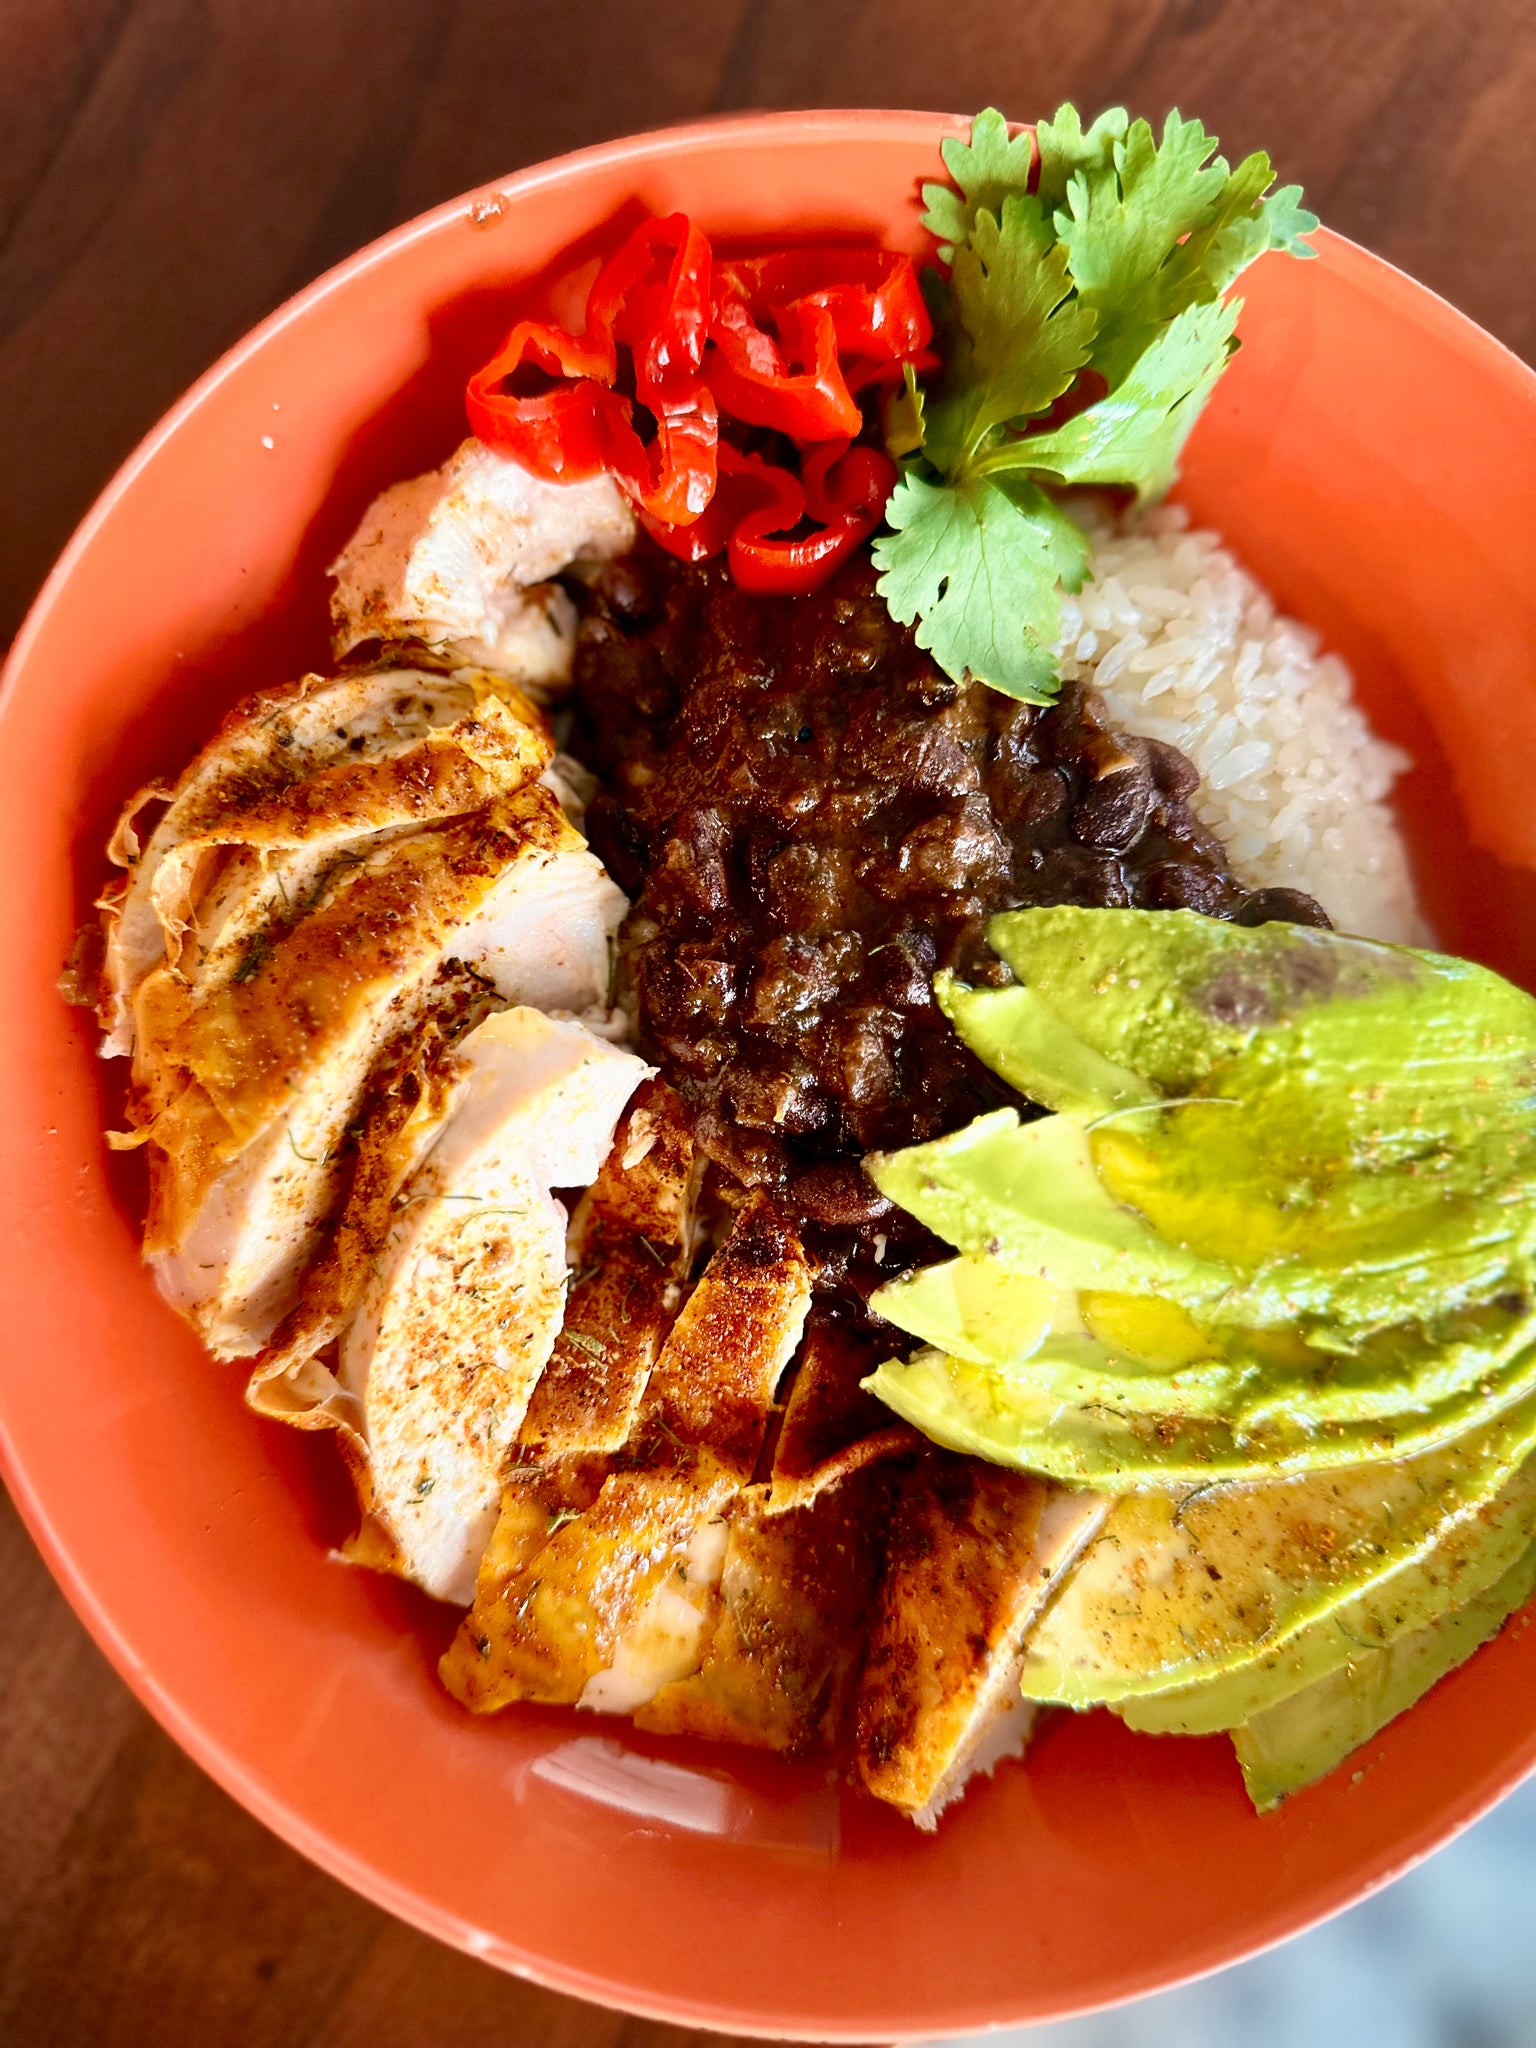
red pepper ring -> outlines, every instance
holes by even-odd
[[[775,320],[783,347],[757,325],[743,301],[717,298],[704,374],[722,410],[740,421],[780,430],[799,442],[851,437],[861,426],[862,414],[848,387],[840,363],[834,320],[828,309],[808,299],[776,310]]]
[[[642,524],[659,545],[679,559],[695,563],[721,553],[745,524],[758,533],[790,528],[803,518],[806,497],[800,482],[790,471],[721,441],[718,448],[718,479],[714,497],[703,516],[686,527],[670,527],[642,513]]]
[[[935,350],[926,349],[911,357],[886,362],[867,358],[854,358],[844,363],[844,374],[850,390],[855,396],[878,395],[901,388],[908,362],[919,380],[934,374],[941,366],[941,359]]]
[[[498,388],[504,378],[503,359],[511,354],[518,337],[516,329],[507,349],[472,378],[466,390],[466,415],[471,432],[488,446],[502,450],[535,474],[552,481],[579,482],[604,474],[609,443],[608,417],[615,406],[627,415],[629,404],[596,378],[567,378],[534,397],[515,398]]]
[[[742,589],[764,594],[801,595],[817,589],[878,523],[897,478],[896,466],[882,450],[833,441],[807,451],[801,464],[805,508],[810,516],[825,522],[818,531],[797,539],[768,539],[794,522],[786,518],[756,513],[739,523],[728,545],[728,559],[733,577]]]
[[[476,378],[465,393],[470,429],[489,446],[500,448],[537,475],[553,481],[574,482],[611,474],[641,510],[667,522],[685,525],[697,519],[709,505],[715,490],[718,416],[712,396],[703,384],[657,413],[655,438],[647,443],[634,426],[632,401],[593,379],[567,380],[534,397],[518,399],[496,391],[480,392]]]
[[[925,350],[931,339],[931,320],[911,257],[882,249],[847,245],[798,245],[759,256],[729,260],[716,266],[716,305],[733,298],[747,306],[758,326],[776,310],[806,299],[814,299],[832,313],[839,351],[893,362]]]
[[[643,515],[684,529],[702,517],[716,495],[719,416],[711,393],[701,382],[655,413],[656,435],[647,444],[634,427],[630,402],[612,391],[604,394],[618,410],[604,422],[604,470],[618,481]]]
[[[899,475],[894,462],[883,450],[866,445],[851,446],[830,442],[806,451],[802,459],[802,478],[807,510],[812,517],[825,521],[855,513],[869,513],[872,522],[881,516]]]
[[[684,214],[643,221],[601,269],[589,292],[583,333],[576,336],[548,323],[527,320],[516,323],[501,350],[470,379],[465,393],[469,427],[480,438],[550,480],[581,481],[606,472],[616,475],[639,503],[680,508],[664,516],[695,519],[713,491],[714,402],[698,381],[711,305],[711,259],[708,241]],[[617,378],[620,340],[634,352],[637,393],[659,421],[653,458],[634,429],[631,404],[609,389]],[[565,381],[545,391],[519,396],[501,387],[528,363]],[[659,256],[671,254],[664,279],[655,275]]]
[[[601,394],[607,396],[618,366],[611,336],[574,335],[548,324],[526,320],[516,323],[502,349],[471,377],[466,389],[466,411],[471,431],[483,441],[510,454],[537,474],[548,478],[579,481],[602,473],[595,420]],[[532,396],[514,396],[500,387],[529,361],[546,373],[566,380]]]
[[[662,218],[644,220],[598,274],[589,295],[586,318],[588,334],[597,330],[632,349],[637,388],[645,398],[696,381],[702,364],[712,305],[712,257],[709,241],[685,214],[678,212]],[[655,275],[658,257],[672,252],[665,277]]]

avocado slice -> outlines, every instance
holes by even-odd
[[[1027,1697],[1081,1708],[1174,1691],[1257,1663],[1285,1649],[1303,1630],[1335,1614],[1371,1586],[1428,1554],[1480,1520],[1536,1444],[1536,1395],[1449,1445],[1397,1462],[1239,1485],[1209,1484],[1185,1493],[1137,1492],[1115,1500],[1100,1534],[1036,1626],[1027,1643],[1022,1686]]]
[[[959,1360],[927,1347],[906,1360],[886,1360],[861,1384],[933,1441],[960,1452],[1100,1491],[1185,1488],[1217,1481],[1247,1481],[1400,1461],[1453,1442],[1489,1417],[1525,1399],[1536,1384],[1536,1343],[1527,1338],[1502,1370],[1489,1374],[1468,1391],[1427,1408],[1406,1408],[1379,1417],[1318,1423],[1301,1404],[1277,1398],[1265,1411],[1240,1424],[1216,1415],[1192,1415],[1065,1401],[1059,1394],[1040,1390],[1038,1376],[1053,1359],[1067,1371],[1075,1354],[1085,1370],[1093,1354],[1090,1340],[1073,1355],[1070,1340],[1049,1340],[1031,1360],[1013,1370]],[[1143,1398],[1154,1402],[1160,1391],[1153,1385]]]
[[[870,1302],[887,1320],[957,1360],[1002,1370],[1012,1389],[1121,1417],[1156,1416],[1165,1435],[1180,1418],[1225,1424],[1241,1438],[1261,1439],[1279,1455],[1288,1429],[1305,1452],[1321,1426],[1395,1419],[1410,1411],[1432,1412],[1504,1372],[1536,1338],[1536,1304],[1510,1299],[1467,1310],[1429,1331],[1416,1324],[1378,1333],[1349,1352],[1311,1345],[1299,1331],[1205,1331],[1176,1302],[1153,1296],[1053,1289],[986,1259],[962,1259],[916,1271],[876,1292]]]
[[[1373,1216],[1353,1215],[1349,1230],[1332,1232],[1299,1183],[1261,1200],[1270,1209],[1294,1201],[1317,1224],[1314,1248],[1304,1256],[1268,1256],[1246,1269],[1222,1254],[1219,1229],[1206,1227],[1204,1248],[1192,1246],[1193,1229],[1167,1235],[1147,1221],[1150,1210],[1176,1204],[1231,1220],[1233,1240],[1256,1237],[1254,1207],[1242,1214],[1242,1174],[1254,1185],[1264,1179],[1263,1165],[1240,1166],[1220,1140],[1243,1120],[1224,1099],[1136,1110],[1116,1124],[1093,1127],[1062,1114],[1023,1124],[1012,1110],[991,1111],[956,1133],[896,1152],[868,1154],[864,1168],[881,1191],[961,1252],[1058,1285],[1170,1296],[1209,1325],[1290,1328],[1302,1321],[1344,1350],[1405,1319],[1428,1321],[1527,1282],[1536,1234],[1536,1181],[1529,1198],[1498,1188],[1483,1202],[1405,1174],[1394,1180],[1396,1210]],[[1376,1190],[1368,1190],[1355,1206],[1384,1208]],[[1154,1141],[1142,1134],[1153,1125],[1164,1135]]]
[[[1361,1651],[1351,1662],[1262,1712],[1233,1732],[1233,1743],[1249,1795],[1259,1813],[1269,1810],[1285,1797],[1325,1776],[1487,1642],[1536,1591],[1536,1547],[1534,1543],[1499,1579],[1461,1607],[1443,1614],[1420,1631],[1398,1637],[1386,1647]]]
[[[1065,1112],[1087,1119],[1157,1100],[1157,1093],[1139,1075],[1103,1055],[1073,1030],[1035,988],[1015,985],[998,989],[972,988],[943,971],[933,981],[937,1000],[968,1046],[990,1067],[1028,1098],[1050,1111]]]
[[[988,942],[1065,1027],[1102,1057],[1144,1079],[1158,1096],[1187,1094],[1232,1060],[1272,1061],[1306,1097],[1323,1084],[1340,1127],[1378,1133],[1408,1107],[1411,1143],[1447,1138],[1460,1143],[1474,1130],[1500,1120],[1511,1098],[1530,1103],[1536,1082],[1536,1000],[1488,969],[1452,957],[1281,923],[1244,928],[1188,911],[1165,912],[1056,906],[1003,912],[989,921]]]
[[[873,1291],[869,1307],[895,1326],[954,1357],[985,1365],[1009,1366],[1024,1362],[1041,1345],[1061,1304],[1061,1291],[1044,1281],[1012,1273],[992,1259],[963,1257],[915,1270]]]
[[[1476,964],[1279,923],[1248,929],[1193,914],[1054,907],[1002,913],[988,924],[991,941],[1061,1031],[1168,1104],[1196,1096],[1186,1114],[1127,1119],[1123,1103],[1094,1135],[1093,1166],[1113,1194],[1194,1255],[1221,1260],[1299,1297],[1291,1313],[1329,1313],[1362,1327],[1398,1321],[1409,1289],[1423,1315],[1438,1263],[1476,1251],[1529,1249],[1536,1182],[1536,999]],[[994,1059],[1011,989],[979,1008],[952,986],[949,1010],[980,1058]],[[1236,1324],[1272,1321],[1235,1298],[1221,1312]],[[1448,1276],[1447,1308],[1466,1300],[1476,1276]],[[1351,1273],[1366,1276],[1360,1300],[1345,1285]],[[1026,1032],[1026,1051],[1049,1035],[1038,1025]],[[967,1035],[972,1014],[988,1020],[983,1036]]]
[[[864,1168],[879,1190],[969,1257],[993,1258],[1011,1270],[1062,1287],[1093,1287],[1128,1292],[1169,1293],[1182,1301],[1213,1302],[1240,1277],[1225,1261],[1200,1258],[1161,1237],[1109,1192],[1094,1169],[1088,1133],[1076,1119],[1057,1115],[1022,1124],[1014,1110],[1002,1109],[984,1115],[951,1136],[896,1152],[867,1154]]]
[[[1115,1709],[1129,1726],[1144,1732],[1195,1735],[1236,1728],[1299,1691],[1423,1628],[1482,1594],[1517,1563],[1536,1534],[1536,1465],[1527,1460],[1483,1512],[1457,1520],[1422,1557],[1370,1582],[1359,1595],[1299,1632],[1281,1649],[1237,1669],[1185,1687],[1129,1699]]]
[[[1119,1333],[1063,1316],[1030,1352],[922,1314],[905,1325],[958,1361],[950,1368],[927,1356],[883,1367],[872,1384],[883,1399],[939,1441],[1075,1483],[1116,1490],[1400,1458],[1446,1441],[1529,1389],[1536,1363],[1536,1002],[1470,963],[1293,927],[1235,928],[1193,915],[1056,908],[1005,913],[988,930],[1026,986],[976,992],[947,984],[950,1013],[984,1056],[1069,1107],[1028,1125],[1000,1110],[953,1135],[866,1162],[877,1186],[970,1258],[1057,1288],[1080,1309],[1089,1293],[1120,1299]],[[1208,1334],[1204,1349],[1168,1356],[1151,1325],[1169,1309]],[[998,1280],[991,1321],[1005,1325],[1007,1281]],[[1156,1100],[1133,1100],[1138,1073]]]

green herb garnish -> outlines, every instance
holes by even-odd
[[[565,1340],[579,1349],[589,1357],[597,1361],[606,1361],[608,1357],[608,1347],[600,1340],[579,1331],[568,1329],[563,1332]]]
[[[1022,701],[1048,704],[1058,692],[1053,647],[1060,629],[1060,590],[1079,590],[1089,571],[1089,542],[1050,492],[1085,485],[1128,489],[1144,504],[1171,485],[1183,445],[1233,349],[1239,302],[1224,297],[1241,271],[1266,249],[1312,255],[1302,237],[1318,225],[1293,185],[1273,192],[1270,159],[1256,152],[1231,171],[1200,123],[1170,112],[1158,145],[1148,123],[1111,108],[1084,131],[1075,108],[1065,104],[1035,135],[1012,137],[996,109],[977,115],[969,141],[943,144],[953,185],[926,185],[924,222],[938,238],[949,276],[928,275],[943,373],[927,393],[910,378],[887,410],[888,447],[906,467],[885,511],[890,530],[873,545],[882,596],[951,676],[973,676]]]

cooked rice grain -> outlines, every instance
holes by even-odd
[[[1409,757],[1375,735],[1354,699],[1350,671],[1338,656],[1322,653],[1314,631],[1277,613],[1272,600],[1211,532],[1190,530],[1182,507],[1162,507],[1138,520],[1094,527],[1094,575],[1077,596],[1063,599],[1062,677],[1083,680],[1102,693],[1112,716],[1125,730],[1174,743],[1202,775],[1193,808],[1226,846],[1233,870],[1254,887],[1291,886],[1315,896],[1342,930],[1399,942],[1422,943],[1430,936],[1418,908],[1401,837],[1387,798]]]

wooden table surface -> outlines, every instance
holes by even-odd
[[[837,0],[252,0],[0,0],[0,412],[12,465],[0,498],[0,643],[11,634],[51,560],[119,460],[192,379],[269,309],[363,241],[461,190],[582,144],[723,109],[865,104],[969,110],[990,101],[1025,119],[1071,96],[1086,110],[1117,100],[1156,118],[1173,102],[1203,118],[1233,155],[1263,145],[1327,221],[1420,276],[1529,358],[1536,353],[1536,9],[1526,0]],[[282,1847],[183,1758],[110,1672],[54,1589],[10,1506],[0,1498],[0,2040],[10,2048],[430,2048],[652,2048],[720,2039],[615,2016],[517,1983],[390,1920]]]

